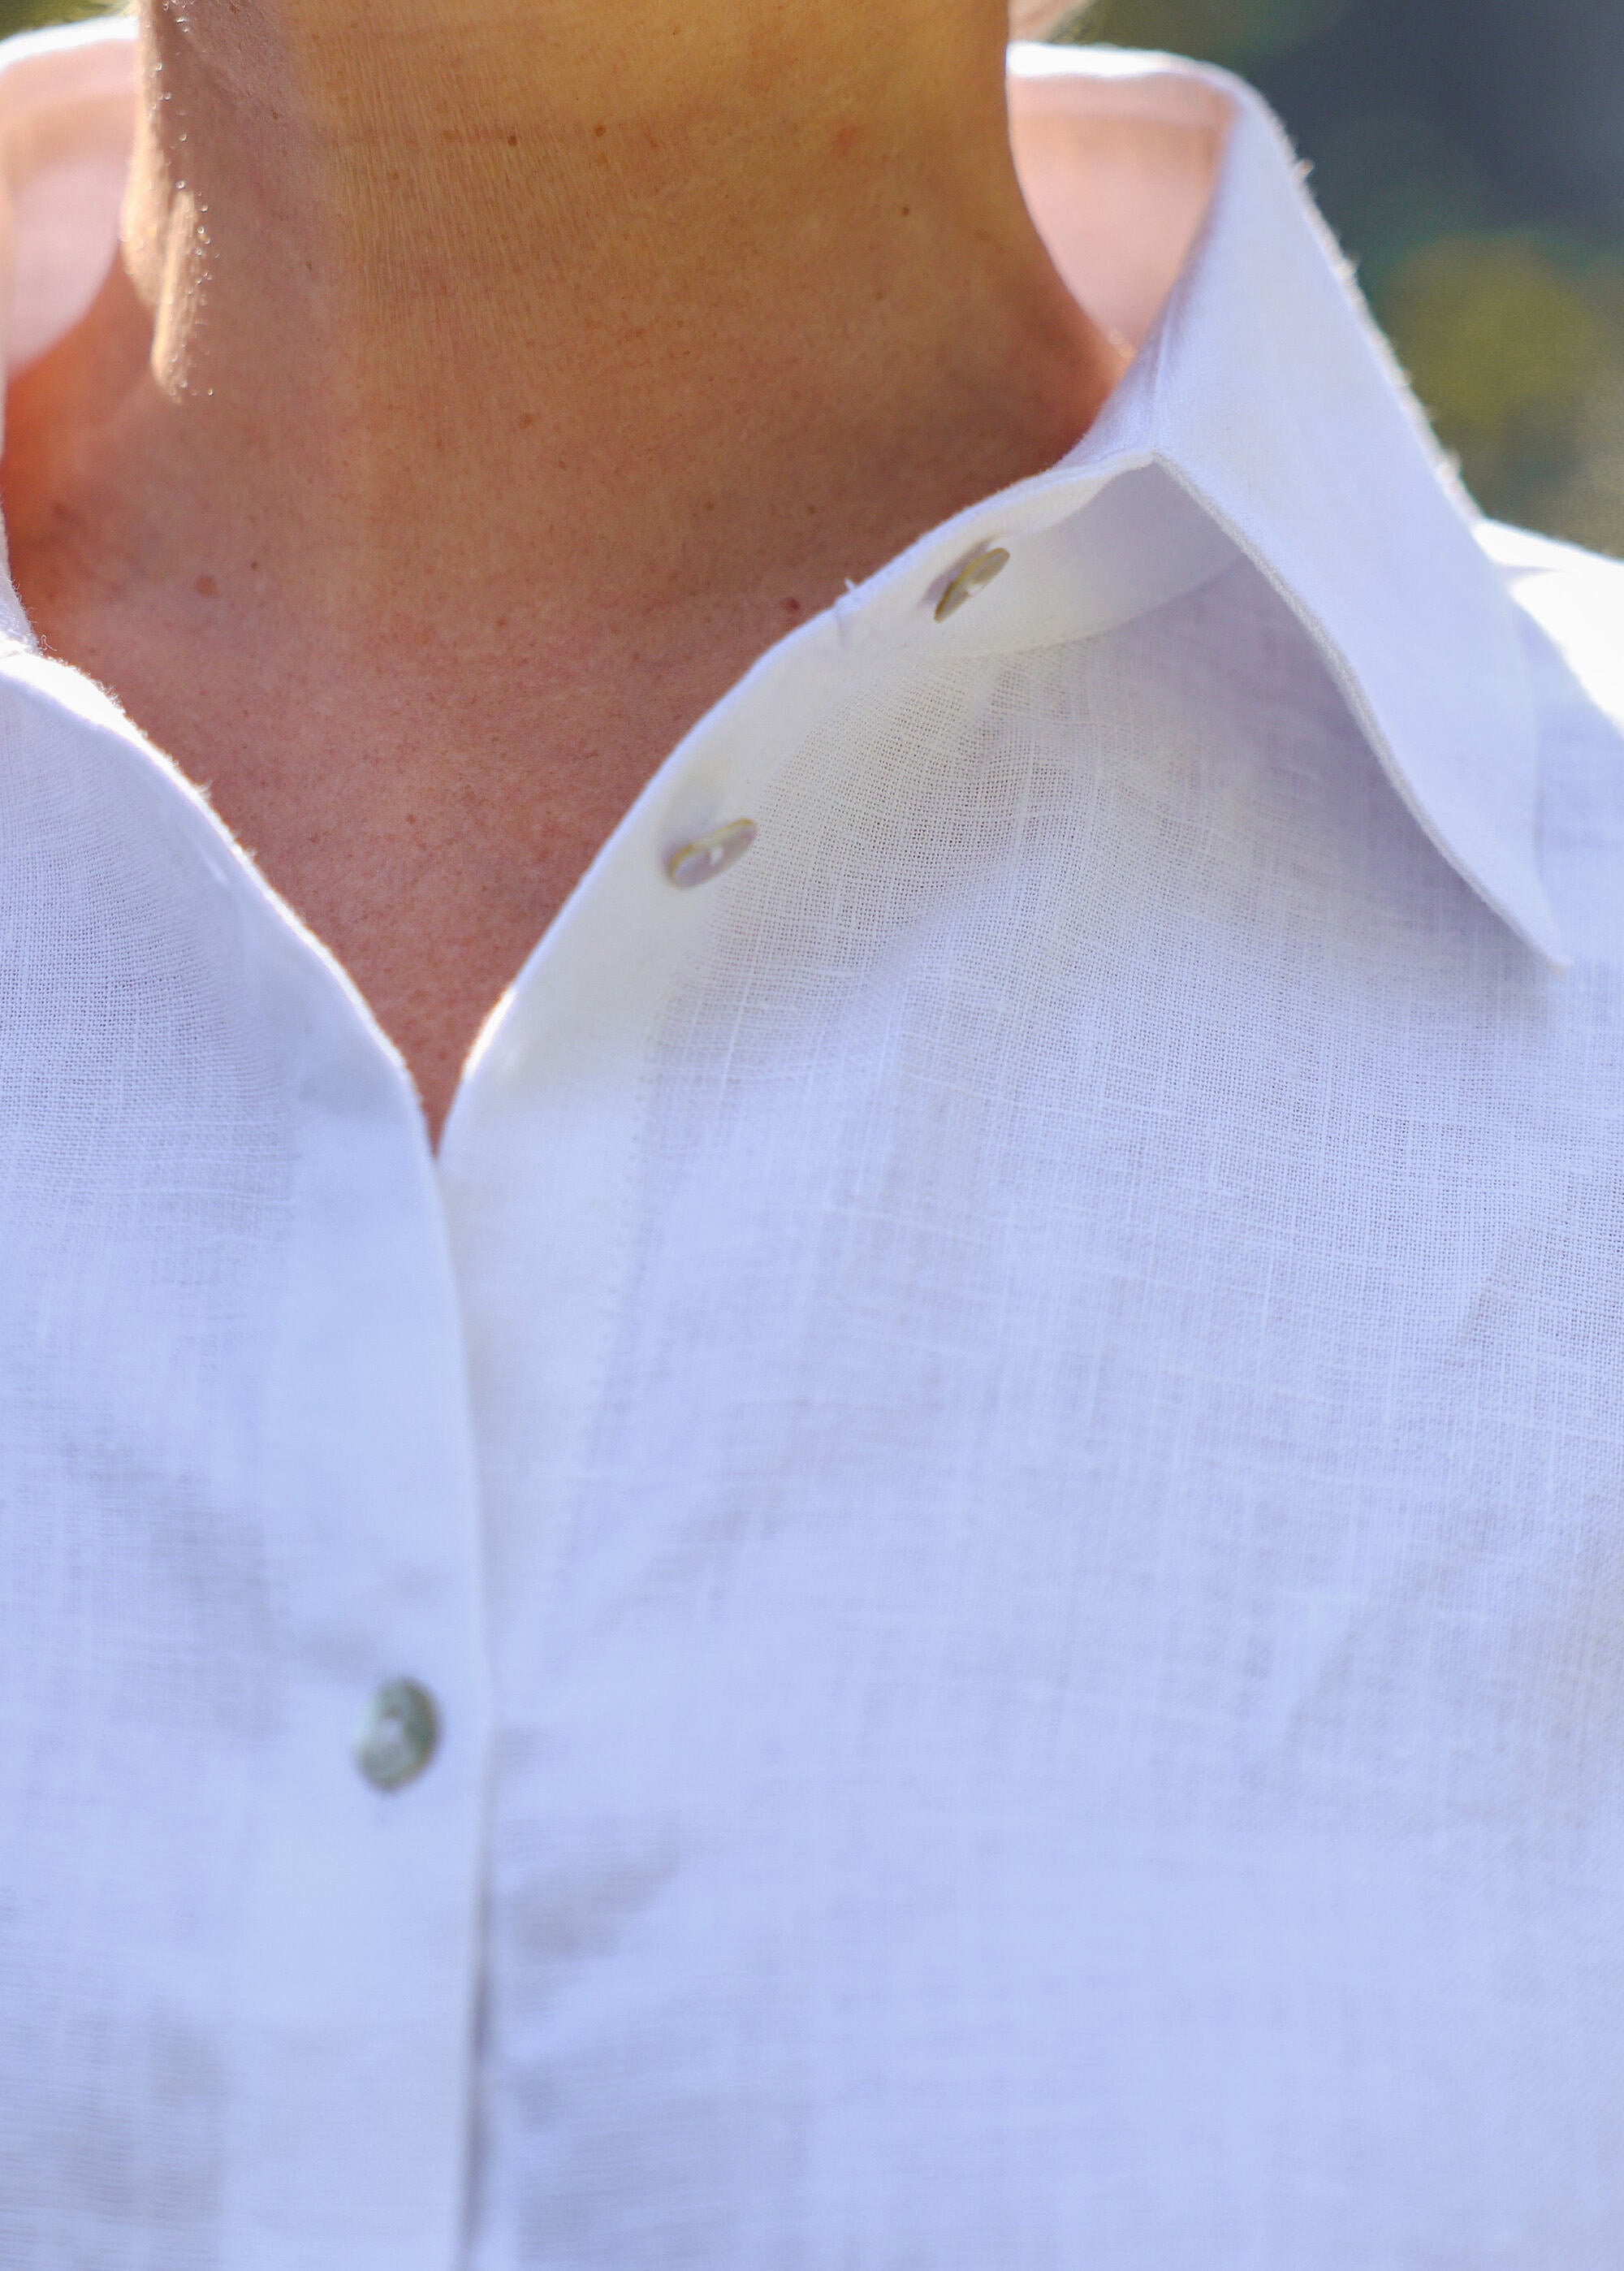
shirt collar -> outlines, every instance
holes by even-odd
[[[1524,940],[1555,963],[1563,954],[1538,867],[1536,722],[1511,601],[1474,535],[1472,510],[1447,469],[1312,205],[1279,124],[1252,92],[1227,74],[1164,57],[1018,43],[1010,52],[1011,108],[1017,162],[1034,214],[1076,296],[1138,351],[1097,423],[1060,465],[935,529],[785,645],[852,651],[929,639],[961,652],[1012,649],[1118,622],[1200,581],[1239,551],[1279,591],[1317,645],[1399,795],[1442,855]],[[7,187],[0,230],[8,278],[7,367],[28,362],[78,318],[99,285],[113,248],[131,126],[130,27],[114,21],[11,40],[0,66],[0,130]],[[1008,545],[1012,567],[969,608],[939,626],[923,605],[979,545]],[[9,578],[0,579],[0,629],[28,639]]]
[[[1026,48],[1015,59],[1016,108],[1064,121],[1072,105],[1086,113],[1090,92],[1167,75],[1227,102],[1233,121],[1202,227],[1125,382],[1075,457],[1078,465],[1145,457],[1163,465],[1276,585],[1315,639],[1399,794],[1439,851],[1516,931],[1554,962],[1563,956],[1537,862],[1537,726],[1513,604],[1474,532],[1475,512],[1448,468],[1310,199],[1279,126],[1255,93],[1226,74],[1105,53],[1075,63],[1056,49]]]
[[[1311,636],[1402,800],[1438,851],[1511,928],[1556,965],[1566,959],[1538,865],[1538,728],[1514,605],[1477,535],[1479,517],[1444,460],[1315,207],[1280,126],[1256,93],[1227,74],[1174,59],[1101,48],[1019,45],[1011,50],[1011,106],[1017,159],[1034,213],[1078,299],[1137,346],[1136,358],[1094,428],[1059,467],[966,519],[1017,528],[1038,521],[1079,545],[1115,483],[1148,468],[1199,514],[1155,504],[1168,530],[1161,572],[1191,583],[1220,531],[1280,592]],[[989,637],[1001,612],[1012,637],[1019,594],[1012,574],[989,590],[974,636]],[[1120,508],[1108,550],[1127,532]]]

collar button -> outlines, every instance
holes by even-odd
[[[748,818],[738,819],[686,843],[670,854],[664,864],[668,880],[679,889],[689,889],[721,875],[747,852],[757,838],[757,825]]]
[[[934,610],[935,621],[945,622],[986,588],[1007,565],[1011,555],[1005,547],[992,546],[976,551],[956,571],[942,592]]]

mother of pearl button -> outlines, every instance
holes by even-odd
[[[742,857],[757,838],[757,825],[748,818],[739,818],[686,843],[668,856],[664,869],[672,885],[686,890],[718,876]]]

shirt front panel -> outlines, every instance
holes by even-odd
[[[0,674],[0,2258],[10,2271],[442,2271],[458,2245],[480,1858],[484,1693],[476,1625],[478,1555],[458,1318],[442,1226],[415,1101],[354,996],[109,704],[65,670],[11,655]],[[448,1725],[434,1778],[414,1808],[393,1808],[357,1774],[351,1746],[375,1683],[406,1670],[434,1682]]]
[[[499,1719],[478,2266],[660,2265],[1199,2266],[1610,2262],[1619,2250],[1623,1950],[1613,1889],[1624,1848],[1616,1650],[1620,1082],[1616,899],[1567,874],[1591,954],[1568,978],[1542,968],[1437,857],[1400,805],[1297,622],[1247,565],[1095,639],[881,678],[808,737],[759,808],[760,841],[627,1007],[640,1073],[587,1162],[504,1183],[471,1098],[462,1255],[493,1563]],[[549,1250],[586,1191],[617,1292],[579,1391],[586,1421],[564,1465],[549,1333],[486,1333],[478,1289],[523,1281],[545,1321]],[[1563,786],[1575,836],[1617,843],[1619,775],[1591,711]]]
[[[5,2119],[0,2133],[0,2253],[15,2265],[129,2260],[130,2228],[160,2219],[181,2264],[211,2261],[232,2081],[219,2022],[235,1991],[234,1930],[251,1871],[256,1776],[274,1740],[278,1601],[263,1530],[263,1409],[252,1365],[280,1295],[278,1246],[293,1201],[288,1042],[249,974],[235,912],[206,889],[184,840],[160,828],[142,860],[128,855],[152,817],[139,779],[123,777],[38,699],[5,715],[0,780],[5,949],[0,1170],[5,1263],[0,1277],[0,1506],[5,1513],[0,1667],[8,1758],[4,1965]]]

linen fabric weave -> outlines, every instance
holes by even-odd
[[[1235,82],[1163,59],[1015,48],[1011,93],[1024,185],[1069,281],[1138,352],[1101,422],[1053,472],[961,514],[768,654],[670,756],[493,1016],[434,1159],[403,1068],[342,972],[105,696],[37,651],[13,600],[0,677],[0,2258],[10,2271],[1614,2271],[1624,2248],[1624,888],[1620,570],[1480,524],[1449,481],[1305,200],[1277,128]],[[85,306],[109,249],[130,115],[127,35],[100,27],[12,43],[0,75],[13,221],[11,361],[37,355]],[[444,1743],[421,1778],[384,1795],[357,1774],[351,1746],[376,1685],[405,1675],[438,1699]],[[712,885],[674,891],[663,863],[693,837],[747,815],[755,848]],[[989,544],[1011,562],[970,607],[935,621],[946,582]]]

